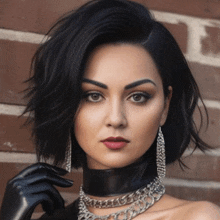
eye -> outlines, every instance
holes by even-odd
[[[144,103],[148,101],[151,97],[151,95],[147,93],[143,92],[141,93],[137,93],[133,94],[129,97],[132,102],[139,103]]]
[[[89,102],[98,102],[102,101],[103,97],[100,93],[94,92],[92,93],[88,93],[84,95],[84,99]]]

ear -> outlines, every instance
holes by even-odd
[[[164,107],[160,122],[160,126],[163,126],[165,123],[168,115],[170,103],[172,96],[172,94],[173,90],[171,86],[168,87],[169,92],[168,96],[165,98]]]

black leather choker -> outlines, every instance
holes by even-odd
[[[103,197],[108,196],[114,196],[131,192],[145,186],[149,183],[153,181],[153,180],[157,175],[156,163],[150,163],[147,161],[140,161],[142,162],[137,162],[125,167],[121,168],[110,169],[104,170],[99,170],[89,169],[86,165],[83,169],[83,189],[85,193],[90,195]]]

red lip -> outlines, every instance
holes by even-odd
[[[106,139],[101,141],[104,142],[128,142],[126,143],[131,142],[127,140],[122,137],[109,137]]]
[[[102,140],[103,144],[108,148],[113,150],[117,150],[122,148],[126,146],[130,141],[127,140],[122,137],[110,137],[104,140]]]

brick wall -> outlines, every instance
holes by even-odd
[[[26,117],[18,118],[25,105],[21,92],[25,87],[24,80],[28,77],[31,58],[35,51],[39,43],[43,41],[44,35],[52,24],[64,13],[81,5],[87,0],[65,0],[61,1],[45,0],[31,0],[27,1],[19,0],[7,0],[1,1],[0,38],[0,43],[1,47],[0,52],[0,124],[0,204],[2,199],[7,180],[30,164],[36,161],[33,144],[31,140],[30,132],[30,128],[21,127]],[[193,73],[198,83],[207,106],[210,117],[210,125],[207,131],[203,131],[201,135],[205,141],[217,147],[220,146],[220,18],[220,1],[215,1],[197,0],[193,1],[181,0],[183,1],[165,0],[136,0],[151,9],[156,19],[161,22],[173,33],[184,53],[189,63]],[[189,156],[190,152],[186,152],[185,157],[185,163],[191,168],[184,172],[175,164],[168,167],[167,177],[165,181],[168,193],[180,198],[195,200],[208,200],[220,205],[220,148],[214,151],[211,151],[206,155],[196,151],[193,156]],[[77,194],[82,178],[82,171],[76,171],[69,175],[75,182],[73,189],[62,189],[62,194],[68,203],[76,198]]]

